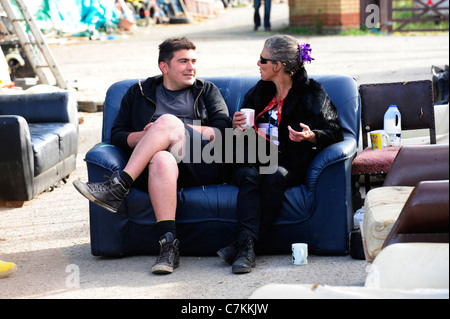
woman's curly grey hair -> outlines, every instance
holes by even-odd
[[[299,43],[294,37],[287,35],[276,35],[271,37],[266,40],[264,46],[271,56],[269,58],[280,61],[283,65],[286,72],[292,76],[300,70],[300,68],[304,67],[304,63],[300,61]]]

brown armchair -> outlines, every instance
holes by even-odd
[[[407,242],[424,242],[449,243],[449,145],[427,145],[425,146],[417,146],[403,147],[394,162],[383,186],[415,186],[388,236],[383,244],[383,248],[394,243]]]
[[[419,145],[415,146],[411,145],[402,147],[400,150],[391,166],[391,171],[386,177],[383,186],[415,186],[422,181],[428,181],[449,180],[449,145],[433,144],[435,145]]]

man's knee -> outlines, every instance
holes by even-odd
[[[150,175],[156,176],[167,176],[168,172],[178,171],[177,165],[177,161],[171,153],[167,151],[158,151],[153,157],[150,163],[149,167],[149,171]]]
[[[176,149],[180,148],[183,149],[186,139],[186,130],[184,124],[180,119],[173,115],[168,114],[164,114],[156,120],[153,126],[152,125],[153,130],[153,134],[157,134],[158,136],[167,138],[170,143],[169,149],[177,145]]]
[[[173,115],[169,114],[163,114],[155,121],[155,125],[159,127],[172,130],[172,129],[179,128],[183,128],[184,130],[184,125],[182,121],[177,117]]]

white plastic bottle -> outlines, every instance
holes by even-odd
[[[398,109],[397,105],[390,105],[384,116],[384,130],[389,136],[391,146],[396,146],[400,145],[401,141],[401,115]]]
[[[360,228],[360,223],[364,221],[364,207],[358,209],[355,213],[353,217],[354,225],[355,228]]]

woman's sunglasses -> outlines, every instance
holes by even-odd
[[[277,62],[278,62],[278,60],[270,59],[263,58],[260,54],[260,60],[261,64],[267,64],[268,61]]]

